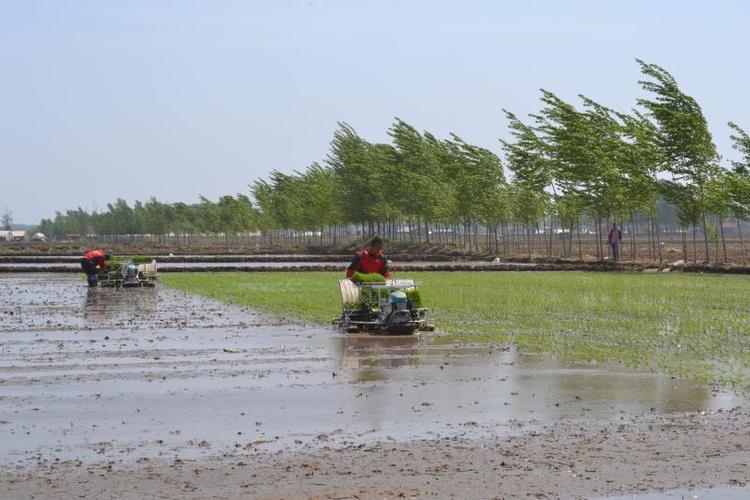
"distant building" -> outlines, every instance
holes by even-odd
[[[35,233],[32,237],[32,241],[36,241],[45,242],[47,241],[47,238],[45,234],[38,232],[39,233]]]
[[[11,231],[4,230],[0,230],[0,242],[7,242],[12,241],[13,236]]]
[[[11,235],[12,241],[26,241],[27,237],[27,231],[23,230],[18,230],[14,231],[11,231]]]

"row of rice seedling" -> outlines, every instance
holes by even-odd
[[[514,344],[519,350],[555,353],[570,361],[614,363],[637,368],[741,385],[750,383],[750,282],[743,276],[670,274],[556,272],[454,273],[410,273],[420,284],[420,289],[427,299],[424,305],[430,308],[431,319],[438,327],[436,342],[459,341]],[[340,312],[340,299],[336,282],[341,276],[337,273],[259,273],[185,274],[164,276],[167,285],[273,313],[326,324]],[[418,291],[410,300],[423,302]]]

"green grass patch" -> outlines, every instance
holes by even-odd
[[[614,362],[637,368],[744,386],[750,384],[750,278],[739,276],[672,274],[585,273],[562,272],[441,273],[408,273],[420,283],[421,297],[440,333],[436,341],[461,340],[486,343],[513,343],[521,350],[557,353],[566,360]],[[339,273],[180,273],[164,275],[163,280],[168,286],[276,314],[326,324],[340,312]]]

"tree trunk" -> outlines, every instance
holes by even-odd
[[[601,237],[603,241],[604,239],[604,234],[607,234],[607,245],[606,243],[608,257],[611,259],[615,258],[614,257],[611,245],[609,243],[609,233],[611,226],[611,225],[609,217],[607,217],[605,226],[602,232]]]
[[[683,258],[684,262],[688,262],[687,247],[686,227],[682,226],[681,227],[682,246],[683,248]]]
[[[475,253],[477,254],[481,254],[482,252],[480,241],[478,228],[478,224],[477,222],[473,222],[473,231],[474,235]]]
[[[631,209],[630,214],[631,241],[630,243],[631,253],[631,258],[634,262],[638,262],[637,249],[637,234],[634,213]]]
[[[654,227],[654,234],[656,242],[659,264],[661,266],[663,261],[660,237],[659,225],[658,220],[658,214],[655,209],[652,216]]]
[[[547,255],[551,257],[553,252],[554,239],[555,231],[555,220],[553,216],[550,216],[550,220],[549,229],[550,231],[548,243]]]
[[[534,251],[534,234],[535,236],[534,230],[535,232],[534,227],[530,224],[527,229],[527,240],[529,259],[533,255]]]
[[[724,231],[723,228],[723,220],[720,216],[719,219],[719,224],[723,251],[724,263],[727,263],[728,259],[727,254],[726,244]]]
[[[568,248],[565,254],[565,257],[570,257],[572,254],[572,246],[573,236],[574,226],[575,222],[573,218],[571,218],[570,227],[568,237]]]
[[[746,265],[746,261],[745,254],[743,238],[740,219],[736,219],[740,244],[741,255],[742,261],[742,266]]]
[[[706,225],[706,219],[705,212],[702,212],[702,218],[704,234],[705,259],[705,262],[708,263],[710,262],[709,248],[708,241],[708,229]]]
[[[694,221],[693,226],[693,255],[694,263],[698,264],[697,263],[697,246],[696,237],[697,225]]]

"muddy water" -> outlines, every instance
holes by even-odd
[[[219,454],[238,449],[268,451],[417,438],[528,433],[566,417],[616,421],[634,414],[708,411],[735,407],[744,402],[740,397],[685,380],[612,369],[562,365],[552,357],[477,346],[437,345],[428,338],[381,338],[341,335],[327,328],[306,325],[191,296],[159,286],[154,289],[88,289],[75,275],[28,274],[0,276],[0,465],[7,466],[38,460],[76,458],[86,461],[133,461],[145,456],[192,458]]]
[[[733,486],[719,486],[711,488],[689,489],[678,489],[654,493],[622,495],[602,497],[597,497],[593,500],[702,500],[745,500],[750,498],[750,485],[738,486]]]

